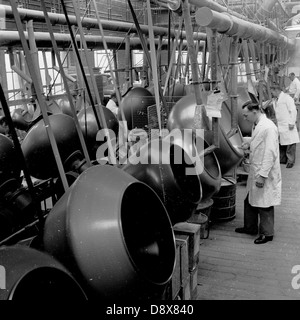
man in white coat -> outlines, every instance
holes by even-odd
[[[293,97],[295,101],[299,100],[300,94],[300,83],[299,79],[295,76],[295,73],[290,73],[289,76],[289,78],[291,81],[290,85],[286,88],[288,94],[289,94]]]
[[[296,126],[297,114],[297,110],[293,98],[288,95],[282,91],[278,85],[274,85],[270,87],[271,93],[274,99],[274,103],[273,104],[277,121],[277,124],[280,137],[279,136],[280,150],[280,162],[286,164],[286,168],[291,168],[294,166],[296,153],[296,143],[299,143],[299,135]]]
[[[118,103],[117,96],[115,92],[114,91],[111,95],[110,99],[106,105],[107,108],[113,112],[116,117],[117,117],[118,113]]]
[[[274,206],[281,204],[281,173],[279,157],[278,130],[275,124],[262,113],[257,103],[247,102],[243,107],[243,115],[245,119],[253,124],[252,136],[250,140],[242,144],[242,148],[249,151],[250,168],[246,188],[247,194],[244,203],[244,227],[236,228],[235,232],[255,235],[259,232],[259,237],[253,242],[256,244],[262,244],[273,240],[274,230]]]

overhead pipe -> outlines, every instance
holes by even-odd
[[[132,23],[128,22],[120,21],[116,21],[101,19],[103,29],[108,31],[123,32],[137,33],[137,29]],[[32,20],[35,22],[40,22],[44,23],[45,19],[44,15],[42,11],[25,9],[23,8],[18,8],[18,12],[22,21]],[[48,12],[49,19],[53,25],[57,24],[60,25],[67,25],[66,17],[62,14]],[[82,21],[82,26],[86,28],[95,29],[99,29],[98,20],[94,18],[89,18],[85,17]],[[0,15],[6,17],[6,19],[14,19],[13,13],[11,7],[7,5],[0,5],[0,12],[4,12],[6,16]],[[168,36],[168,29],[161,27],[154,27],[153,30],[155,35]],[[193,32],[194,40],[205,40],[206,37],[205,33],[201,33]],[[77,25],[76,17],[72,15],[68,15],[69,20],[71,25]],[[147,35],[149,34],[149,29],[147,25],[140,25],[142,32]],[[171,37],[175,38],[175,32],[171,30]],[[185,39],[186,33],[183,31],[182,35]]]
[[[232,36],[237,36],[243,39],[247,39],[251,38],[256,41],[266,42],[272,44],[290,49],[294,48],[296,42],[277,32],[264,27],[257,24],[246,21],[226,13],[220,13],[213,10],[207,7],[204,7],[197,10],[196,15],[196,20],[197,24],[203,27],[208,27],[212,29],[216,29],[219,33],[223,33]]]
[[[189,0],[189,3],[194,5],[199,8],[203,7],[207,7],[213,10],[222,13],[220,12],[228,13],[232,15],[241,19],[245,19],[247,17],[245,16],[240,14],[223,6],[212,0]]]
[[[0,47],[22,47],[21,41],[19,35],[17,31],[0,30]],[[35,32],[35,40],[38,48],[52,48],[52,45],[50,35],[48,32]],[[112,49],[116,49],[120,50],[125,49],[125,43],[123,37],[116,37],[106,36],[105,39],[109,48]],[[89,35],[85,35],[86,42],[89,49],[103,49],[104,47],[101,36]],[[71,38],[70,34],[54,33],[55,39],[59,48],[66,49],[71,43]],[[141,42],[139,38],[135,37],[130,39],[131,50],[142,49]],[[167,49],[168,46],[167,41],[162,41],[162,49]],[[80,35],[76,35],[76,40],[79,46],[81,40]],[[27,41],[28,40],[28,36],[27,32],[23,32]],[[158,47],[159,41],[158,39],[154,41]],[[184,40],[182,45],[186,46],[187,44],[186,40]]]

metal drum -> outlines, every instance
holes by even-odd
[[[104,141],[97,141],[97,134],[99,130],[94,112],[91,106],[86,109],[81,110],[78,114],[78,119],[83,135],[84,135],[89,154],[92,160],[96,160],[96,154],[99,147]],[[103,111],[107,126],[107,128],[114,132],[116,139],[118,136],[119,128],[119,124],[117,119],[111,110],[105,107],[101,106],[96,107],[103,110]]]
[[[21,146],[25,157],[26,163],[31,175],[36,178],[44,180],[52,177],[56,177],[59,175],[57,167],[51,146],[45,126],[44,121],[40,120],[30,129],[23,141]],[[82,151],[74,120],[70,116],[63,114],[56,114],[49,116],[49,120],[57,145],[61,158],[63,162],[73,153],[78,150]]]
[[[211,208],[211,217],[212,221],[226,221],[231,220],[235,217],[236,201],[236,180],[230,177],[222,178],[222,183],[220,191],[214,196],[212,198],[214,202]]]
[[[171,142],[183,147],[192,160],[196,153],[198,156],[197,162],[195,162],[197,172],[200,178],[202,189],[202,193],[201,202],[204,202],[211,198],[211,196],[218,192],[221,186],[221,172],[218,160],[214,152],[205,155],[200,157],[199,155],[203,150],[209,146],[207,142],[199,135],[194,134],[191,129],[182,130],[183,134],[182,135],[183,139],[179,140],[174,132],[177,129],[173,129],[170,135],[173,137],[173,142]]]
[[[25,246],[18,245],[14,246],[0,247],[0,300],[29,301],[33,302],[42,301],[48,303],[52,301],[83,301],[87,300],[85,293],[67,269],[52,257],[47,254]]]
[[[211,208],[214,202],[212,199],[207,199],[209,200],[202,201],[198,204],[197,209],[188,220],[188,222],[189,222],[201,225],[200,232],[200,238],[203,239],[207,239],[209,236],[210,231],[211,217],[210,218],[211,212]]]
[[[154,190],[160,198],[164,204],[171,220],[172,224],[179,222],[186,221],[196,208],[202,197],[202,191],[200,179],[194,164],[189,155],[189,146],[184,146],[184,142],[179,138],[175,138],[173,142],[167,139],[155,139],[142,146],[139,152],[139,159],[136,158],[136,155],[132,155],[128,160],[128,164],[122,169],[140,181],[144,182]],[[187,170],[192,170],[193,174],[186,175]],[[179,162],[177,155],[182,156]]]
[[[228,149],[224,150],[222,154],[218,149],[215,152],[219,160],[222,158],[221,162],[222,164],[222,175],[224,175],[230,171],[230,170],[239,165],[243,158],[244,154],[241,148],[240,148],[243,142],[243,138],[239,128],[235,134],[228,138],[227,134],[231,129],[231,115],[230,108],[225,101],[222,105],[222,116],[220,120],[220,128],[222,132],[221,137],[227,140]],[[224,142],[221,143],[224,144]]]
[[[131,130],[135,128],[143,128],[148,125],[148,110],[147,112],[148,107],[155,104],[155,99],[153,95],[146,89],[141,87],[135,87],[128,92],[123,98],[120,105],[120,109],[122,109],[126,120],[128,129]],[[119,111],[118,116],[119,120],[122,120],[120,110]]]
[[[175,128],[179,128],[181,129],[188,128],[192,129],[194,126],[194,119],[196,104],[195,96],[192,94],[182,98],[182,99],[177,102],[171,111],[168,120],[168,129],[172,130]],[[214,151],[219,163],[221,170],[222,175],[224,175],[241,162],[243,155],[233,146],[231,141],[226,135],[225,129],[220,125],[220,147]],[[212,131],[205,131],[204,134],[205,140],[210,144],[212,141]],[[230,123],[230,113],[226,112],[224,115],[224,123]]]
[[[175,242],[172,227],[165,208],[154,191],[125,172],[118,168],[106,165],[98,165],[89,168],[83,172],[70,188],[56,204],[46,219],[44,231],[44,249],[62,262],[76,275],[89,298],[120,299],[159,299],[172,275],[175,264]]]

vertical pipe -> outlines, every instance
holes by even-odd
[[[100,16],[97,7],[96,1],[94,0],[93,0],[93,4],[96,15],[96,17],[101,37],[102,37],[103,44],[108,61],[109,65],[110,73],[113,83],[115,87],[116,94],[119,107],[121,106],[121,96],[119,88],[119,84],[116,79],[113,72],[113,68],[109,56],[107,43],[104,34],[104,32]],[[128,131],[127,124],[125,116],[124,111],[121,107],[120,109],[121,119],[122,119],[125,139],[126,137],[127,139]]]
[[[65,191],[67,191],[68,187],[68,181],[67,181],[62,162],[60,156],[56,141],[49,121],[45,99],[40,88],[40,84],[38,80],[38,75],[36,74],[34,62],[30,53],[30,51],[24,34],[23,27],[17,8],[17,6],[14,0],[11,0],[11,5],[13,12],[16,25],[19,33],[27,64],[29,70],[32,78],[35,90],[35,93],[37,97],[44,121],[46,130],[48,135],[58,169],[61,180]]]
[[[115,83],[118,93],[119,91],[119,86],[120,84],[118,70],[117,72],[118,68],[117,53],[117,52],[114,48],[113,53],[113,67],[115,71],[116,69],[115,74]]]
[[[61,2],[62,8],[66,18],[71,38],[72,43],[75,50],[76,55],[82,74],[83,78],[87,91],[89,97],[91,102],[92,107],[96,120],[99,131],[101,128],[100,118],[98,113],[95,107],[94,101],[92,95],[84,69],[81,59],[79,49],[78,49],[74,33],[71,26],[68,15],[64,0],[61,0]]]
[[[259,103],[261,110],[263,106],[263,102],[264,98],[263,96],[264,82],[264,73],[263,71],[265,67],[265,58],[264,43],[261,43],[260,46],[260,70],[259,88]]]
[[[239,38],[235,36],[235,37],[232,38],[231,47],[230,62],[229,62],[231,66],[231,88],[230,92],[231,106],[231,129],[229,133],[227,133],[228,139],[232,136],[237,132],[238,128],[238,95],[237,90],[238,82],[237,84],[238,72],[238,42]]]
[[[249,54],[249,49],[248,45],[247,40],[243,39],[242,42],[243,52],[244,56],[244,60],[246,71],[247,83],[248,91],[255,95],[256,97],[256,94],[255,89],[252,82],[251,72]]]
[[[101,101],[94,74],[93,70],[88,58],[88,51],[87,44],[85,39],[79,11],[76,7],[76,5],[75,0],[72,0],[73,5],[75,10],[75,13],[78,23],[79,32],[81,37],[84,50],[86,56],[86,60],[90,75],[90,77],[96,98],[97,103],[99,108],[95,108],[96,112],[99,116],[99,119],[101,119],[102,126],[102,130],[104,130],[106,134],[105,135],[107,138],[107,144],[109,152],[110,163],[114,165],[116,165],[116,159],[114,151],[112,144],[112,139],[111,139],[103,109],[101,107],[100,109],[101,103]],[[75,47],[75,42],[74,45]]]
[[[194,88],[196,101],[196,106],[194,119],[194,123],[193,125],[194,129],[208,129],[208,124],[204,122],[205,112],[203,103],[201,95],[198,63],[197,57],[194,44],[193,33],[191,21],[190,10],[190,6],[187,0],[182,0],[182,13],[185,24],[186,35],[188,48],[188,52],[190,59],[190,63],[192,75],[192,83]]]
[[[211,72],[212,90],[216,89],[217,87],[217,36],[217,32],[214,28],[214,30],[212,30],[211,41]],[[218,118],[212,118],[212,120],[213,142],[214,146],[218,148],[219,146],[219,122]]]
[[[4,93],[6,98],[8,98],[7,89],[8,91],[7,78],[6,66],[5,59],[5,52],[4,50],[0,50],[0,78]],[[0,113],[1,115],[1,111],[0,109]],[[1,110],[1,106],[0,108]]]
[[[158,77],[159,85],[161,88],[161,76],[162,78],[161,69],[161,62],[162,50],[163,36],[159,36],[159,41],[157,53],[158,72]]]
[[[155,42],[153,28],[152,14],[151,9],[150,0],[147,0],[147,4],[148,20],[149,28],[150,48],[151,59],[152,69],[152,74],[154,86],[155,97],[158,122],[160,134],[161,134],[162,127],[161,120],[161,114],[159,96],[159,85],[157,71],[157,62],[156,57]]]
[[[131,56],[130,42],[130,38],[128,34],[126,34],[125,37],[125,81],[124,86],[122,92],[122,96],[126,95],[126,94],[132,87],[131,77],[132,73],[130,59],[131,61]]]
[[[251,54],[252,62],[255,75],[256,80],[260,79],[259,78],[259,74],[258,76],[259,70],[257,60],[256,52],[255,49],[255,45],[253,39],[249,39],[249,46]]]
[[[75,107],[73,103],[73,99],[71,94],[70,91],[67,80],[64,70],[62,62],[60,58],[60,54],[58,50],[57,44],[55,39],[53,29],[47,12],[46,5],[44,0],[41,0],[42,9],[43,9],[47,26],[51,39],[53,48],[59,67],[60,73],[62,77],[65,89],[68,97],[76,128],[79,139],[87,165],[91,166],[90,158],[88,152],[80,125],[78,121],[78,120]],[[45,59],[45,64],[46,62],[46,56]]]
[[[151,60],[151,59],[147,45],[139,23],[132,5],[130,0],[128,0],[128,2],[131,12],[135,25],[136,29],[137,29],[141,44],[146,55],[146,58],[148,62],[148,64],[151,70]],[[167,107],[165,97],[164,97],[162,89],[159,86],[159,95],[163,106],[166,111],[167,109]],[[153,70],[150,71],[154,72],[153,71]],[[96,0],[92,0],[94,1]]]
[[[145,52],[143,54],[143,63],[142,80],[142,87],[146,88],[147,87],[149,86],[148,68],[148,63]]]
[[[208,44],[207,42],[207,38],[206,38],[203,51],[202,54],[202,58],[201,75],[202,75],[201,82],[203,82],[206,77],[206,72],[207,56],[207,48]]]
[[[178,28],[178,32],[176,33],[176,37],[174,42],[173,43],[172,50],[168,66],[167,76],[166,77],[163,94],[167,94],[168,98],[170,95],[170,90],[169,80],[171,76],[173,70],[173,66],[175,59],[175,55],[178,42],[179,34],[180,30],[182,29],[183,23],[183,19],[180,19]],[[169,47],[171,47],[170,44]]]
[[[39,83],[39,84],[41,91],[43,91],[43,87],[42,80],[40,72],[39,60],[38,51],[35,41],[35,38],[33,24],[33,20],[29,20],[27,24],[28,36],[30,48],[30,53],[34,62],[34,66],[36,75],[37,75],[37,80]]]
[[[189,56],[187,53],[186,59],[186,63],[184,73],[184,77],[186,80],[187,76],[189,77],[189,67],[190,65],[189,60]],[[189,84],[189,79],[188,80],[187,84],[188,82]]]

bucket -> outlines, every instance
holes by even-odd
[[[225,221],[233,219],[235,217],[236,199],[236,179],[229,177],[225,177],[227,178],[222,178],[221,187],[219,192],[211,198],[215,201],[211,209],[211,215],[212,221]]]
[[[200,224],[200,238],[203,239],[207,239],[209,236],[210,224],[211,222],[210,218],[211,208],[214,202],[211,198],[207,200],[199,203],[196,210],[192,215],[187,221],[191,223]]]

